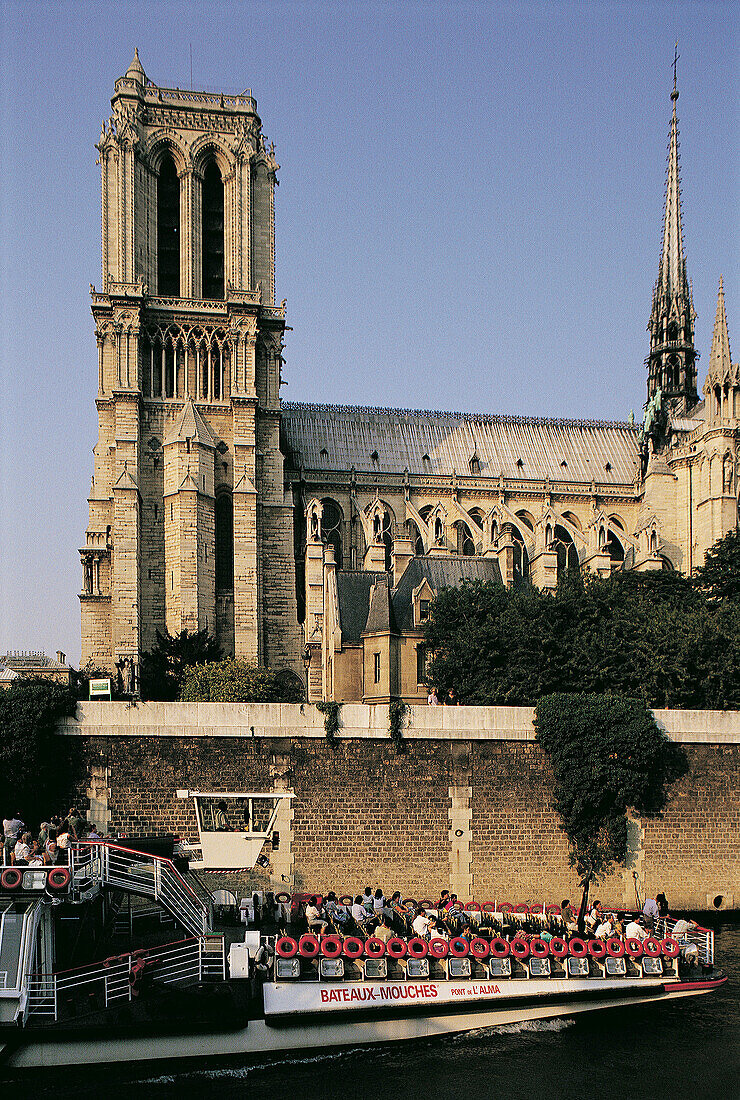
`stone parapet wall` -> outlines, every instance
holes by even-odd
[[[343,705],[338,745],[327,743],[322,716],[314,707],[295,704],[143,704],[81,703],[77,716],[60,722],[59,732],[77,740],[85,765],[84,794],[104,767],[107,775],[109,828],[113,833],[173,832],[194,842],[198,836],[192,801],[177,799],[176,789],[267,791],[293,790],[292,817],[276,853],[265,847],[272,866],[239,880],[239,890],[257,887],[355,891],[367,884],[429,897],[443,886],[480,901],[505,899],[533,904],[577,895],[577,879],[568,864],[566,840],[550,807],[551,778],[547,760],[534,740],[531,708],[482,707],[412,708],[404,733],[405,751],[399,753],[388,736],[388,706]],[[710,908],[719,896],[724,909],[740,901],[740,713],[661,711],[655,715],[672,738],[685,744],[691,772],[672,789],[669,804],[661,819],[632,823],[630,865],[598,886],[598,895],[616,905],[635,905],[634,871],[643,895],[664,889],[673,908]]]

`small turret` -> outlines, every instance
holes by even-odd
[[[704,386],[707,410],[707,419],[711,424],[732,419],[740,414],[740,365],[732,363],[722,277],[720,276],[717,305],[708,370]]]
[[[144,86],[146,83],[146,75],[140,61],[137,48],[135,48],[134,57],[127,70],[125,75],[127,79],[134,80]]]

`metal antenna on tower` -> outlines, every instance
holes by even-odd
[[[676,92],[677,86],[677,62],[680,56],[677,51],[678,43],[676,42],[675,46],[673,67],[674,69],[674,80],[673,91]]]
[[[193,91],[193,72],[192,51],[192,43],[190,43],[190,90]]]

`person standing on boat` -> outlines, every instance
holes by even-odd
[[[18,840],[25,829],[25,825],[18,812],[12,816],[3,820],[4,846],[4,863],[8,866],[11,864],[13,851]]]
[[[229,831],[229,828],[227,814],[227,806],[225,800],[222,800],[217,803],[217,807],[214,819],[216,831]]]
[[[645,919],[646,924],[651,932],[654,930],[656,920],[659,918],[660,913],[657,899],[647,898],[645,901],[642,912]]]

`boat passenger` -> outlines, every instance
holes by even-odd
[[[399,931],[407,934],[412,915],[409,907],[403,904],[400,891],[395,891],[392,896],[389,907],[384,910],[386,916],[388,916],[391,924]]]
[[[331,891],[326,895],[325,903],[326,915],[329,921],[333,924],[337,931],[341,931],[350,919],[350,915],[346,906],[339,904],[335,891]]]
[[[310,900],[305,909],[305,915],[309,932],[316,932],[323,933],[327,926],[327,922],[323,917],[318,905],[318,899],[315,895]]]
[[[671,936],[680,944],[681,955],[691,967],[698,964],[698,945],[688,939],[688,933],[698,929],[698,925],[692,920],[682,919],[677,920],[671,932]]]
[[[17,811],[13,816],[3,820],[4,848],[4,863],[9,866],[12,862],[13,851],[18,840],[25,830],[25,824]]]
[[[38,838],[38,842],[41,849],[44,850],[49,837],[50,822],[41,822]]]
[[[647,938],[649,934],[645,927],[646,921],[642,915],[637,918],[629,922],[626,927],[625,932],[626,938],[631,938],[643,940]]]
[[[43,861],[45,865],[57,865],[60,861],[60,854],[55,840],[50,840],[47,844]]]
[[[429,928],[429,938],[432,939],[438,938],[440,939],[449,940],[449,934],[443,923],[440,919],[432,919]]]
[[[655,898],[645,898],[645,902],[642,908],[642,914],[646,923],[652,933],[656,921],[660,915],[660,907]]]
[[[361,900],[368,916],[372,916],[374,912],[374,897],[373,892],[370,886],[366,886]]]
[[[416,915],[412,923],[412,929],[415,934],[422,938],[428,938],[431,919],[427,916],[425,908],[419,907],[417,910]]]
[[[561,918],[565,926],[566,931],[574,933],[578,931],[577,918],[568,898],[561,901]]]
[[[612,923],[611,915],[606,914],[601,922],[596,927],[594,931],[595,938],[605,941],[614,934],[614,927]]]
[[[378,888],[375,892],[373,899],[373,913],[377,916],[379,912],[383,910],[386,904],[382,889]]]
[[[31,848],[32,838],[30,832],[24,832],[16,842],[13,853],[13,862],[18,865],[28,865],[29,857],[31,853]]]
[[[351,907],[351,915],[357,927],[360,931],[364,930],[365,922],[368,918],[368,913],[362,903],[362,899],[361,895],[356,895],[353,903]]]
[[[592,933],[598,924],[602,922],[601,905],[601,901],[596,899],[593,903],[584,919],[587,927]]]
[[[222,800],[217,803],[217,807],[214,819],[215,827],[216,831],[229,831],[229,828],[227,816],[227,806],[225,800]]]
[[[68,813],[67,818],[69,825],[71,837],[76,840],[81,839],[81,835],[84,822],[81,816],[76,808],[71,807]]]
[[[447,908],[450,902],[450,896],[449,891],[445,889],[440,891],[440,897],[436,904],[435,908],[437,909],[438,913]]]
[[[374,936],[386,943],[397,934],[394,932],[386,915],[382,915],[379,926],[374,930]]]
[[[71,838],[68,822],[65,820],[61,825],[60,830],[56,839],[57,847],[60,853],[60,862],[67,862],[68,858],[68,851]]]

